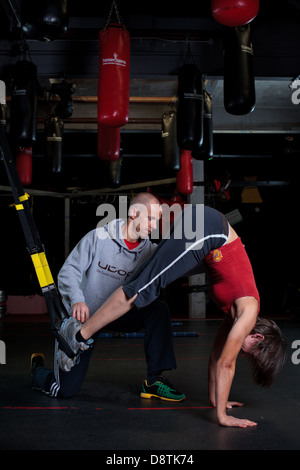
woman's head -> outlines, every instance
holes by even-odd
[[[258,316],[256,324],[252,331],[250,336],[247,351],[247,356],[252,364],[253,374],[253,378],[256,383],[262,386],[270,386],[282,368],[286,359],[286,343],[279,328],[275,322],[271,320],[259,317]]]

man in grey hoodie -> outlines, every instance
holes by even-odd
[[[63,303],[68,313],[82,323],[86,322],[117,288],[124,284],[141,264],[154,253],[157,245],[149,241],[149,235],[156,227],[162,212],[159,200],[149,193],[140,193],[132,199],[127,220],[116,219],[87,233],[74,248],[66,260],[58,275],[58,288],[62,296]],[[135,331],[145,328],[144,346],[147,363],[147,378],[142,385],[141,396],[147,398],[154,396],[165,400],[180,401],[186,397],[176,389],[162,375],[162,371],[176,369],[176,361],[174,356],[170,316],[168,305],[160,300],[156,300],[144,309],[133,309],[121,318],[111,323],[109,329],[119,331]],[[95,340],[93,346],[84,351],[78,364],[69,370],[61,371],[54,359],[54,372],[44,366],[44,357],[40,353],[32,355],[32,382],[33,388],[41,390],[53,397],[71,397],[79,391],[87,371]]]

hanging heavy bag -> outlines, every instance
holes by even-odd
[[[37,71],[36,67],[31,61],[21,60],[15,64],[13,73],[11,91],[10,120],[10,130],[16,146],[21,147],[30,147],[36,140],[37,98]]]
[[[180,167],[180,150],[177,143],[177,120],[175,111],[168,111],[163,114],[162,119],[162,146],[163,160],[166,168],[173,171],[179,171]]]
[[[130,42],[129,33],[122,24],[110,24],[99,32],[99,66],[97,118],[99,123],[110,127],[122,127],[127,123],[129,114],[129,88]]]
[[[62,120],[55,116],[53,116],[45,120],[46,147],[46,156],[51,165],[51,169],[52,173],[56,174],[62,172],[62,166],[63,144],[63,136],[64,124]]]
[[[57,39],[67,30],[69,19],[68,15],[67,0],[23,0],[21,6],[22,31],[25,37],[38,40],[51,41]]]
[[[120,128],[103,126],[98,123],[97,148],[98,157],[102,160],[110,161],[114,161],[118,159],[120,155]]]
[[[253,49],[250,34],[250,24],[234,28],[224,28],[224,105],[227,112],[234,115],[244,115],[250,113],[255,107],[255,81],[253,65]]]
[[[212,110],[212,98],[210,94],[205,89],[203,92],[204,103],[203,126],[203,142],[201,147],[197,150],[192,153],[193,158],[197,160],[205,160],[209,159],[213,157],[213,133]]]
[[[193,166],[192,155],[190,150],[181,149],[180,155],[181,159],[181,167],[176,176],[176,191],[181,194],[186,195],[193,193]]]
[[[212,0],[211,3],[212,17],[218,22],[223,25],[231,27],[241,26],[250,22],[257,16],[259,8],[259,0]]]
[[[19,148],[17,149],[16,160],[16,168],[22,185],[24,186],[28,186],[31,184],[32,180],[32,147],[27,147],[29,148]]]
[[[178,145],[181,149],[192,150],[197,148],[202,144],[203,134],[203,112],[202,79],[202,75],[196,65],[192,64],[185,64],[179,69],[178,78],[178,95],[177,118],[177,141]]]

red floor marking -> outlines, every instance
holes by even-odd
[[[200,409],[211,409],[214,407],[210,406],[204,406],[184,407],[178,406],[180,407],[160,407],[134,408],[129,408],[127,409],[131,411],[134,410],[141,410],[146,411],[151,410],[149,411],[156,410],[177,410]]]
[[[145,358],[92,358],[91,361],[136,361],[145,360]],[[177,360],[197,360],[208,359],[207,355],[203,357],[177,357]]]
[[[138,361],[145,360],[145,358],[92,358],[91,361]]]
[[[35,406],[31,407],[27,406],[3,406],[2,409],[6,409],[23,410],[62,410],[75,409],[79,409],[76,407],[45,407]]]
[[[172,407],[150,407],[142,408],[144,407],[132,408],[127,408],[128,411],[144,411],[163,410],[161,411],[170,410],[178,410],[201,409],[211,409],[214,407],[210,406],[193,406],[189,407],[176,406]],[[3,406],[2,409],[11,410],[77,410],[80,408],[76,407],[45,407],[35,406],[31,407],[27,406]],[[96,407],[95,410],[99,411],[104,409]]]

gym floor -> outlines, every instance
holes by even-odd
[[[143,338],[99,338],[83,388],[76,397],[69,399],[54,399],[31,389],[30,357],[33,352],[44,352],[47,366],[52,367],[54,342],[46,316],[30,316],[7,315],[0,323],[0,337],[6,344],[6,364],[0,364],[1,381],[0,386],[0,450],[101,450],[109,453],[125,451],[157,451],[178,454],[196,453],[200,450],[299,450],[300,421],[297,417],[300,407],[300,367],[294,341],[299,340],[299,317],[283,318],[277,320],[287,341],[287,361],[281,374],[269,389],[260,388],[252,382],[250,364],[240,355],[230,399],[244,402],[243,408],[236,408],[229,413],[256,421],[258,427],[242,429],[221,427],[217,424],[215,410],[209,407],[207,395],[207,364],[210,350],[220,319],[183,320],[180,325],[173,323],[175,352],[177,359],[177,370],[166,372],[165,376],[180,390],[186,394],[186,400],[179,403],[168,402],[155,399],[148,400],[139,398],[140,385],[145,375]]]

